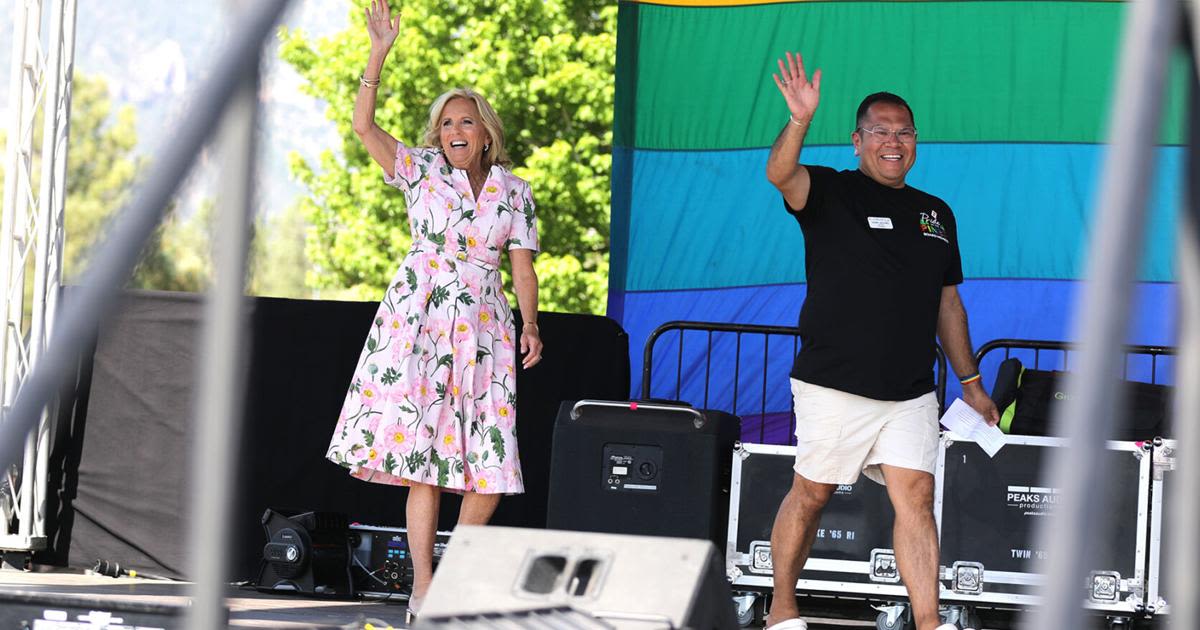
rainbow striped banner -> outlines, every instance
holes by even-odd
[[[1112,99],[1125,3],[1105,1],[774,2],[682,0],[622,3],[619,11],[609,313],[630,332],[634,375],[640,374],[640,350],[650,330],[673,318],[794,326],[805,291],[802,233],[763,174],[770,145],[787,120],[787,110],[770,76],[784,51],[801,51],[809,69],[823,69],[821,104],[808,135],[802,161],[840,168],[856,167],[850,140],[857,103],[868,93],[888,89],[911,103],[920,133],[919,156],[908,182],[948,201],[957,217],[966,283],[961,287],[976,343],[1002,337],[1069,340],[1072,301],[1079,290]],[[1164,124],[1160,132],[1146,255],[1141,265],[1132,343],[1171,344],[1174,338],[1174,228],[1182,186],[1186,61],[1181,55],[1172,62]],[[767,366],[781,390],[771,408],[787,410],[785,357]]]

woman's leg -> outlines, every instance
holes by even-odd
[[[414,581],[410,607],[416,611],[427,592],[433,576],[432,562],[438,517],[441,489],[433,485],[413,483],[409,488],[406,506],[406,521],[408,542],[414,569]]]
[[[464,494],[457,525],[486,525],[497,507],[501,496],[500,494],[483,494],[469,491]]]

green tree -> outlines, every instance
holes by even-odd
[[[66,187],[63,263],[64,281],[68,283],[77,281],[86,268],[88,256],[113,212],[127,201],[142,162],[134,153],[137,142],[135,113],[132,107],[126,106],[114,111],[105,81],[76,73],[73,78],[70,138]]]
[[[147,160],[135,154],[137,139],[135,112],[128,105],[114,111],[106,82],[77,73],[73,76],[70,139],[67,167],[63,261],[64,283],[76,282],[84,271],[90,254],[103,235],[112,217],[128,200],[140,171],[146,166]],[[173,204],[144,248],[128,286],[135,288],[186,291],[199,291],[207,284],[208,273],[207,258],[194,255],[198,246],[202,252],[207,240],[198,244],[196,235],[201,219],[182,220]]]
[[[378,124],[404,142],[419,144],[433,97],[454,86],[470,86],[485,94],[503,118],[516,174],[531,182],[538,208],[542,252],[534,263],[544,288],[540,296],[544,310],[603,313],[606,289],[617,3],[604,0],[408,0],[402,3],[401,33],[384,69],[377,111]],[[304,91],[328,103],[327,115],[342,138],[341,146],[324,152],[314,165],[292,155],[292,171],[310,192],[299,202],[310,224],[305,250],[313,264],[307,279],[310,285],[334,295],[377,300],[410,244],[403,196],[382,185],[380,173],[351,130],[351,111],[369,48],[360,5],[351,10],[351,27],[331,37],[311,40],[302,32],[283,30],[280,54],[305,80]]]
[[[250,260],[250,279],[247,292],[255,295],[294,298],[309,298],[312,292],[305,285],[308,262],[303,250],[308,226],[300,204],[293,204],[280,214],[260,219],[256,225]]]
[[[114,110],[105,81],[77,73],[73,76],[73,93],[64,221],[63,278],[66,284],[78,282],[114,214],[126,204],[148,160],[136,154],[137,140],[135,110],[128,105]],[[182,216],[174,202],[145,246],[128,284],[132,288],[200,292],[210,284],[211,270],[212,201],[205,201],[189,216]],[[306,224],[297,207],[279,216],[259,219],[254,227],[253,248],[250,255],[251,275],[248,284],[248,293],[286,297],[307,297],[310,293],[304,283],[306,263],[303,251]],[[40,171],[41,123],[35,120],[33,172],[36,178]],[[27,294],[32,292],[33,271],[31,262],[26,274]],[[5,133],[0,129],[0,147],[5,141]]]

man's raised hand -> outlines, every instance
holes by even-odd
[[[801,55],[797,52],[794,56],[790,51],[786,53],[786,67],[783,59],[778,59],[779,73],[772,75],[778,88],[784,97],[793,120],[806,123],[811,120],[819,103],[821,70],[816,70],[813,74],[810,82],[805,71]]]

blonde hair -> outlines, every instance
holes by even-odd
[[[429,118],[424,135],[425,146],[444,149],[441,145],[440,134],[440,121],[444,108],[449,101],[456,98],[469,99],[475,104],[480,114],[481,121],[491,139],[490,147],[482,156],[484,168],[488,169],[494,164],[507,167],[512,163],[505,149],[503,124],[495,110],[482,95],[469,88],[453,88],[436,98],[430,108]]]

